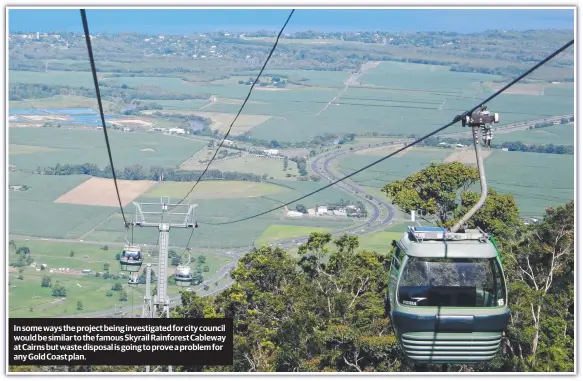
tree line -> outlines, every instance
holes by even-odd
[[[515,142],[492,143],[492,147],[497,149],[506,148],[510,151],[529,152],[556,154],[563,154],[574,155],[574,145],[538,144],[526,144],[519,141],[513,141]],[[453,145],[460,144],[468,146],[474,145],[471,138],[460,138],[456,139],[448,138],[430,137],[417,144],[421,146],[432,147],[442,147],[441,143],[446,143],[449,145]]]
[[[202,175],[203,171],[199,170],[192,171],[154,166],[147,168],[135,163],[134,165],[124,167],[120,172],[119,168],[116,172],[116,178],[124,180],[141,180],[164,181],[191,182],[195,181]],[[108,178],[113,178],[111,166],[107,165],[104,169],[100,169],[97,165],[88,163],[80,164],[63,164],[57,163],[56,165],[43,168],[38,167],[35,172],[37,174],[62,176],[83,174],[95,177]],[[222,171],[215,169],[209,169],[202,178],[201,180],[221,180],[261,182],[262,180],[261,176],[256,174],[233,171]]]

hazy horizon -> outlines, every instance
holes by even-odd
[[[285,30],[289,33],[310,30],[325,32],[377,31],[386,32],[442,32],[475,33],[490,30],[532,30],[561,29],[574,30],[574,10],[563,9],[388,9],[297,9]],[[113,33],[128,32],[181,34],[197,32],[210,32],[225,29],[237,31],[279,30],[292,9],[143,9],[117,9],[86,9],[91,33]],[[8,22],[9,32],[44,32],[55,31],[82,32],[81,18],[78,9],[8,9]]]

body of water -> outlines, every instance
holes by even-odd
[[[95,110],[87,108],[69,108],[67,109],[9,109],[9,121],[25,123],[30,122],[39,122],[37,121],[33,121],[17,116],[32,115],[37,115],[41,116],[46,115],[58,115],[67,117],[67,120],[54,121],[61,124],[101,126],[101,119],[99,115]],[[120,118],[111,117],[106,115],[105,118],[106,123],[110,121],[116,121]]]

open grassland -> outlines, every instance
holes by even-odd
[[[145,286],[141,285],[134,287],[127,285],[127,279],[118,280],[98,278],[93,275],[77,275],[72,272],[87,269],[103,272],[105,264],[109,264],[111,274],[121,274],[119,262],[114,259],[122,246],[110,245],[107,250],[102,250],[100,245],[43,241],[26,241],[16,240],[14,244],[18,247],[27,246],[31,251],[31,255],[37,264],[44,263],[49,268],[69,268],[71,273],[61,272],[38,271],[30,267],[24,269],[22,281],[18,279],[19,271],[9,271],[9,317],[47,317],[96,311],[116,307],[132,305],[132,301],[137,307],[142,303]],[[203,272],[204,280],[209,280],[219,274],[219,269],[233,260],[229,257],[210,253],[204,253],[206,260],[204,264],[209,266],[209,272]],[[49,275],[53,284],[59,283],[67,288],[67,295],[65,299],[57,298],[51,295],[52,289],[41,287],[42,275]],[[128,300],[124,302],[119,301],[120,292],[115,292],[109,298],[106,294],[116,282],[121,283],[128,296]],[[193,269],[197,266],[198,252],[193,252],[191,265]],[[179,287],[170,284],[168,292],[172,295],[180,291]],[[83,302],[83,311],[77,310],[77,301]],[[174,272],[174,267],[170,266],[168,273],[170,277]],[[14,249],[10,248],[10,254],[14,256]],[[73,258],[69,255],[73,252]]]
[[[284,225],[275,224],[268,227],[261,235],[256,241],[256,245],[259,246],[267,245],[270,243],[278,240],[289,239],[302,236],[306,236],[313,232],[324,233],[331,231],[326,228],[318,228],[302,226]]]
[[[399,240],[402,235],[402,232],[381,231],[370,234],[359,236],[359,249],[363,250],[374,251],[386,254],[392,250],[391,244],[393,240]]]
[[[574,125],[572,123],[568,124],[562,125],[557,125],[549,127],[531,130],[519,131],[494,136],[498,143],[505,142],[519,141],[525,144],[544,144],[567,145],[574,145],[575,137]]]
[[[102,131],[94,130],[77,130],[53,128],[26,128],[21,129],[9,129],[9,144],[15,144],[53,148],[58,149],[50,152],[45,151],[24,155],[11,155],[9,159],[10,164],[15,164],[18,168],[31,169],[59,164],[75,164],[92,163],[103,169],[109,163]],[[141,132],[129,132],[109,131],[109,138],[115,165],[120,169],[126,166],[137,164],[147,168],[152,166],[173,167],[178,165],[204,147],[204,142],[173,136]],[[147,148],[152,150],[143,150]]]
[[[522,216],[542,216],[546,207],[552,206],[563,205],[574,198],[574,156],[570,155],[542,154],[536,153],[495,151],[485,163],[488,185],[499,192],[512,194],[516,199]]]
[[[186,200],[195,202],[200,199],[250,198],[255,198],[267,195],[271,195],[285,191],[286,189],[276,185],[263,183],[239,181],[200,181],[196,188]],[[182,199],[191,189],[195,183],[185,182],[160,182],[143,195],[146,197],[156,197],[167,196],[173,199]]]
[[[250,156],[242,156],[244,157],[231,158],[220,161],[214,161],[209,168],[210,169],[225,171],[231,171],[248,172],[263,176],[264,174],[268,174],[268,178],[277,179],[286,179],[286,174],[289,174],[293,176],[298,176],[298,172],[296,163],[289,161],[288,166],[286,171],[283,170],[283,160],[272,159]],[[190,165],[182,167],[185,169],[198,170],[203,170],[207,165],[206,163],[193,166]]]

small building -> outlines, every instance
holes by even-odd
[[[507,152],[510,150],[507,148],[503,148],[500,150]]]
[[[346,211],[342,210],[334,210],[333,213],[335,216],[347,217],[347,215]]]
[[[89,269],[86,269],[82,270],[82,273],[85,274],[90,274],[91,272],[91,270]]]
[[[316,214],[321,215],[326,214],[328,213],[328,209],[327,206],[318,206],[316,212]]]
[[[168,133],[175,134],[185,134],[185,130],[181,128],[170,128],[169,130],[168,128]]]
[[[302,217],[303,215],[303,213],[296,211],[288,211],[287,213],[287,217]]]
[[[262,151],[268,155],[278,155],[279,151],[280,150],[274,149],[270,149]]]
[[[308,215],[311,216],[315,216],[316,214],[316,209],[315,209],[311,208],[313,209],[308,209]]]
[[[223,142],[224,145],[231,146],[234,144],[234,141],[225,139]]]

